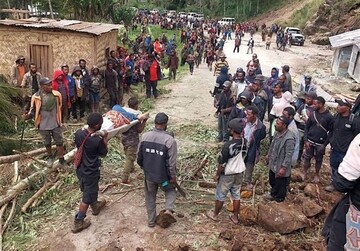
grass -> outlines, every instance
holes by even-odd
[[[289,21],[284,21],[283,26],[289,26],[298,27],[302,29],[305,27],[306,22],[312,18],[314,14],[318,11],[319,7],[323,4],[324,0],[313,0],[313,1],[304,5],[304,7],[299,10],[295,11],[291,16]]]
[[[74,172],[61,176],[62,186],[58,189],[45,191],[39,204],[34,208],[30,209],[28,213],[22,215],[20,205],[24,204],[33,194],[37,190],[43,185],[44,180],[35,181],[31,184],[31,188],[26,193],[22,194],[21,199],[17,204],[16,214],[12,224],[5,233],[3,245],[4,250],[36,250],[36,238],[46,231],[55,231],[68,224],[67,219],[64,223],[63,220],[69,218],[68,216],[73,214],[81,196],[78,186],[78,181]],[[109,153],[102,161],[102,169],[103,175],[101,183],[111,183],[114,177],[118,177],[121,170],[122,163],[124,162],[124,155],[120,140],[116,138],[109,142]],[[143,83],[139,83],[138,85],[133,87],[133,91],[140,101],[140,110],[146,111],[154,109],[155,105],[155,99],[145,99],[144,93],[145,89]],[[159,27],[155,26],[150,26],[149,31],[156,37],[161,36],[164,32],[170,38],[174,31],[163,30]],[[159,81],[158,88],[160,95],[168,94],[171,90],[166,87],[171,82],[167,79]],[[64,137],[68,142],[72,142],[75,128],[70,128],[70,130],[64,133]],[[179,67],[178,80],[187,73],[187,67]],[[139,30],[130,33],[130,39],[134,39]],[[177,50],[181,50],[182,45],[178,42]],[[48,222],[52,224],[44,224],[44,219]],[[31,136],[26,131],[26,137]]]

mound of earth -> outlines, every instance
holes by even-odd
[[[313,19],[308,21],[304,29],[305,34],[309,36],[312,43],[323,45],[329,44],[329,40],[328,37],[339,34],[345,32],[358,29],[360,28],[360,2],[351,1],[347,0],[328,0],[320,6],[316,14]]]

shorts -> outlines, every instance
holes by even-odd
[[[221,201],[225,201],[227,196],[227,193],[230,191],[231,196],[233,200],[240,200],[240,191],[243,177],[243,173],[239,173],[241,174],[227,175],[220,175],[219,181],[216,188],[216,200]]]
[[[98,93],[93,92],[89,92],[89,102],[92,104],[101,102],[100,101],[100,92]]]
[[[77,171],[77,176],[79,180],[80,185],[80,189],[83,194],[82,198],[82,202],[88,205],[90,205],[96,202],[98,198],[99,184],[100,175],[97,175],[97,174],[93,176],[89,175],[80,175]]]
[[[39,130],[39,132],[41,136],[45,147],[50,147],[51,145],[52,138],[54,139],[56,147],[57,146],[63,146],[63,135],[61,127],[57,127],[52,130]]]

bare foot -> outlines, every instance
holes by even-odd
[[[232,215],[229,215],[229,217],[232,223],[235,224],[239,224],[239,223],[238,219],[234,218],[236,217]]]

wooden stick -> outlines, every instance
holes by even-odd
[[[257,180],[253,188],[252,203],[253,208],[255,205],[255,198],[256,186],[258,185],[259,181],[260,180]]]
[[[131,191],[127,191],[126,193],[111,203],[115,203],[119,201],[123,198],[127,196],[130,192]]]
[[[31,206],[33,202],[43,194],[46,190],[54,185],[55,184],[51,182],[47,182],[31,197],[29,199],[23,206],[21,209],[22,212],[25,213],[26,213],[27,209]]]
[[[8,218],[7,219],[4,225],[2,224],[3,220],[3,215],[8,205],[8,202],[1,207],[0,212],[0,251],[4,250],[3,249],[2,247],[3,239],[3,234],[10,223],[10,222],[12,219],[15,211],[16,199],[16,197],[13,201],[12,207]],[[18,161],[15,161],[14,164],[14,176],[12,180],[12,184],[14,184],[18,181],[19,177],[18,166]]]
[[[24,156],[31,159],[37,163],[44,167],[47,167],[46,162],[44,161],[39,160],[36,158],[32,156],[25,152],[21,152],[16,150],[13,150],[13,152]]]
[[[14,198],[12,202],[12,205],[10,213],[6,221],[5,222],[4,226],[2,227],[1,234],[2,235],[10,224],[13,219],[13,218],[15,214],[15,210],[16,206],[17,198]]]
[[[194,172],[191,177],[194,178],[195,178],[195,177],[197,174],[198,173],[206,166],[208,155],[205,155],[199,166]]]
[[[211,194],[215,194],[215,192],[212,192],[207,190],[199,189],[194,189],[189,188],[185,189],[188,191],[201,192]]]
[[[104,193],[109,187],[114,186],[114,183],[110,183],[108,184],[107,184],[104,186],[105,187],[101,189],[101,193]]]
[[[1,207],[0,212],[0,251],[1,251],[3,250],[2,246],[3,240],[3,234],[2,236],[3,229],[3,225],[2,223],[3,215],[5,211],[8,204],[7,203]]]
[[[15,155],[1,156],[0,159],[0,164],[9,163],[14,163],[12,162],[16,161],[20,160],[23,155],[21,154],[13,154]],[[31,151],[25,153],[30,156],[36,156],[43,153],[46,153],[46,148],[41,148]],[[54,149],[57,147],[55,146],[51,147]]]

